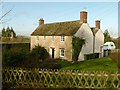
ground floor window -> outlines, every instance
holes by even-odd
[[[64,57],[64,48],[60,48],[60,57]]]

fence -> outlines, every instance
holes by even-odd
[[[117,74],[117,72],[113,74],[109,72],[103,72],[105,71],[99,72],[95,71],[91,72],[86,71],[74,70],[51,70],[35,68],[34,69],[12,68],[3,68],[2,71],[2,81],[3,85],[11,85],[9,86],[17,88],[21,87],[34,88],[46,87],[63,88],[96,88],[120,88],[120,74]]]

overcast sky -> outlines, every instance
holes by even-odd
[[[9,20],[9,22],[2,24],[2,27],[0,27],[0,28],[10,26],[10,27],[14,27],[13,28],[18,35],[25,35],[30,36],[30,35],[38,25],[38,21],[41,17],[42,18],[45,20],[45,23],[62,22],[66,21],[70,21],[79,20],[80,18],[80,12],[83,8],[87,8],[86,9],[88,13],[88,22],[91,27],[95,26],[95,20],[97,19],[101,20],[101,28],[103,31],[104,33],[104,30],[108,29],[110,33],[113,37],[116,37],[118,34],[118,3],[116,2],[4,2],[2,6],[2,8],[3,14],[9,10],[12,9],[12,12],[8,13],[10,14],[5,17],[5,20]]]

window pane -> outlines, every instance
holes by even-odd
[[[36,36],[36,44],[38,44],[39,38],[40,37]]]
[[[44,40],[46,40],[46,36],[44,36]]]
[[[54,36],[52,36],[52,41],[54,41]]]
[[[60,51],[60,57],[64,57],[64,48],[61,48]]]
[[[63,43],[64,39],[64,36],[61,36],[61,40]]]

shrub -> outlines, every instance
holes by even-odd
[[[26,49],[22,47],[21,48],[13,47],[15,48],[11,48],[8,50],[4,50],[3,53],[3,59],[2,57],[3,62],[3,66],[9,66],[14,67],[19,65],[19,63],[20,63],[24,60],[26,60],[29,52],[28,53],[28,49],[27,51]]]
[[[43,68],[44,66],[45,61],[48,59],[50,59],[49,54],[44,47],[39,46],[35,46],[29,53],[28,58],[21,63],[22,68],[23,67],[34,68],[32,67],[39,68]],[[49,63],[49,62],[48,61],[48,63]]]
[[[119,73],[120,71],[120,49],[116,49],[118,50],[112,50],[109,55],[112,60],[116,62],[119,69]]]
[[[35,59],[44,60],[48,58],[50,58],[49,55],[49,54],[45,48],[40,46],[35,46],[35,49],[34,47],[30,53],[30,56]]]
[[[43,68],[48,69],[60,69],[61,68],[61,64],[59,64],[56,60],[52,59],[48,59],[44,61],[44,63]]]
[[[117,63],[118,63],[118,61],[120,54],[120,49],[119,51],[117,50],[113,50],[109,52],[109,55],[111,59]]]

